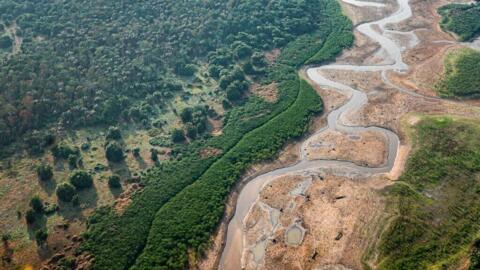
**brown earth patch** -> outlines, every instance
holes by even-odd
[[[386,161],[387,151],[386,138],[382,133],[369,131],[363,132],[356,134],[345,134],[338,131],[328,130],[317,135],[311,138],[305,149],[306,157],[310,160],[322,159],[345,160],[351,161],[358,165],[374,167],[381,166]]]
[[[265,57],[268,63],[271,64],[275,62],[278,57],[279,57],[281,53],[280,49],[274,49],[270,51],[265,53]]]
[[[220,155],[222,151],[219,149],[211,147],[207,147],[201,150],[200,151],[200,155],[202,158],[206,158]]]
[[[248,227],[246,241],[246,246],[252,246],[261,239],[265,239],[265,232],[271,230],[271,215],[265,209],[265,205],[280,210],[279,225],[266,239],[266,251],[264,259],[259,262],[254,260],[253,253],[248,251],[244,254],[247,269],[312,269],[323,266],[332,265],[340,265],[355,269],[362,269],[361,256],[372,240],[371,236],[380,228],[379,223],[385,203],[374,188],[365,179],[361,180],[328,175],[321,178],[317,176],[312,178],[311,186],[306,190],[305,194],[293,195],[291,191],[301,182],[306,180],[304,176],[281,177],[273,181],[262,190],[259,200],[248,217],[247,222]],[[294,223],[300,224],[306,231],[302,243],[296,247],[285,243],[285,233],[287,228]]]
[[[256,83],[252,84],[250,87],[249,91],[253,94],[264,99],[265,100],[272,103],[276,102],[278,99],[278,92],[277,85],[275,82],[267,85],[260,85]]]

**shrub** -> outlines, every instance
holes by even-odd
[[[60,159],[66,159],[71,155],[73,155],[80,156],[80,152],[78,148],[70,146],[64,143],[60,143],[53,147],[52,150],[51,150],[54,157]]]
[[[154,148],[152,148],[151,150],[150,148],[151,156],[151,160],[155,162],[158,161],[158,150]]]
[[[106,158],[110,161],[115,162],[119,162],[123,160],[124,159],[122,147],[116,142],[109,142],[106,147]]]
[[[172,133],[171,138],[174,143],[179,143],[185,141],[185,138],[183,130],[179,129],[174,129]]]
[[[108,180],[108,184],[110,188],[119,188],[121,187],[120,178],[118,175],[112,175],[110,176],[109,176]]]
[[[118,140],[122,138],[121,133],[118,127],[109,127],[108,131],[107,132],[106,139],[109,140]]]
[[[52,179],[53,175],[53,170],[51,166],[47,164],[42,164],[38,166],[36,171],[38,176],[41,181],[47,181]]]
[[[80,199],[78,195],[79,194],[75,194],[72,198],[72,202],[71,200],[73,206],[79,206],[80,204]]]
[[[13,43],[12,39],[9,36],[5,35],[0,37],[0,48],[4,49],[8,49],[12,47]]]
[[[134,148],[132,152],[134,157],[140,157],[140,148],[136,147],[137,148]]]
[[[93,180],[92,176],[88,173],[82,170],[75,170],[70,176],[69,180],[72,185],[78,190],[92,187],[93,185]]]
[[[43,212],[44,208],[43,202],[42,201],[38,195],[36,195],[32,197],[30,201],[30,205],[32,208],[36,213],[40,213]]]
[[[57,187],[56,192],[57,197],[62,201],[67,202],[71,202],[73,198],[73,197],[76,193],[74,186],[68,183],[62,183]]]
[[[183,123],[191,122],[193,119],[193,112],[191,108],[186,108],[181,112],[180,116]]]
[[[26,213],[25,217],[27,224],[33,224],[35,222],[36,218],[36,212],[32,209],[28,209]]]
[[[73,168],[77,168],[77,166],[78,156],[76,155],[69,155],[68,158],[68,162],[70,167]]]
[[[48,233],[44,229],[40,229],[35,232],[35,238],[38,245],[43,245],[46,241],[48,237]]]

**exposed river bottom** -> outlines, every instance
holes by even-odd
[[[314,132],[302,142],[298,162],[293,165],[277,169],[255,177],[246,183],[237,198],[235,212],[228,225],[225,244],[219,265],[219,269],[255,269],[264,267],[268,245],[281,245],[280,249],[269,251],[270,259],[296,261],[304,253],[316,268],[327,269],[315,264],[324,255],[323,266],[331,264],[334,269],[348,269],[328,255],[337,251],[319,249],[318,244],[322,237],[306,237],[310,234],[326,235],[334,241],[333,249],[347,249],[345,238],[354,239],[357,234],[368,234],[370,229],[358,230],[358,223],[371,224],[372,229],[380,221],[375,218],[375,213],[383,210],[381,200],[372,195],[371,187],[380,187],[386,183],[374,182],[395,170],[399,162],[404,163],[405,153],[401,147],[397,126],[391,126],[373,121],[375,109],[365,109],[380,100],[370,98],[370,94],[376,91],[374,83],[380,84],[392,91],[387,98],[394,99],[403,98],[407,101],[417,99],[425,103],[424,107],[433,108],[443,102],[435,97],[427,97],[389,80],[389,73],[404,74],[409,72],[409,64],[405,63],[402,56],[406,49],[413,48],[420,42],[414,31],[393,30],[392,25],[401,24],[413,16],[409,0],[398,0],[394,3],[386,3],[351,0],[341,0],[346,4],[358,9],[375,10],[377,14],[389,4],[394,4],[397,10],[376,20],[358,24],[354,30],[378,46],[375,64],[346,64],[342,62],[307,69],[306,74],[309,80],[317,86],[339,92],[346,100],[343,104],[328,112],[326,126]],[[352,159],[354,151],[368,152],[373,145],[371,152],[379,158]],[[350,80],[349,74],[357,74],[355,79],[363,81],[364,85],[354,84],[334,74],[344,74]],[[358,114],[369,114],[363,122],[358,120]],[[286,252],[301,245],[302,249],[292,253]],[[352,249],[352,256],[362,256]],[[314,205],[319,211],[308,211]],[[352,243],[360,247],[365,243]],[[408,112],[410,107],[400,113]]]

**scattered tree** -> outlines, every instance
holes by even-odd
[[[52,179],[53,175],[53,167],[47,164],[42,164],[38,166],[36,171],[38,176],[41,181],[47,181]]]
[[[112,175],[110,176],[109,176],[108,180],[108,184],[110,188],[119,188],[121,187],[120,178],[118,175]]]
[[[120,144],[116,142],[109,142],[106,147],[106,157],[109,161],[114,162],[119,162],[123,160],[124,159],[123,152],[122,148]]]
[[[158,150],[154,148],[152,148],[151,150],[150,148],[151,156],[152,161],[157,162],[158,160]]]
[[[69,180],[72,185],[78,190],[92,187],[93,185],[93,179],[91,175],[85,171],[81,170],[76,170],[70,175]]]
[[[35,222],[36,218],[36,212],[32,209],[28,209],[26,213],[25,217],[27,224],[33,224]]]
[[[73,198],[73,197],[76,193],[74,186],[68,183],[62,183],[57,187],[56,192],[57,197],[62,201],[67,202],[71,202]]]
[[[140,148],[136,147],[137,148],[134,148],[132,152],[134,157],[138,157],[136,158],[140,157]]]
[[[176,143],[180,143],[186,140],[185,139],[185,138],[183,130],[179,129],[174,129],[171,136],[173,142]]]
[[[112,127],[114,126],[110,127],[109,128],[107,132],[106,139],[109,140],[120,140],[121,138],[121,133],[118,127]]]
[[[44,209],[44,206],[42,201],[38,195],[36,195],[32,197],[30,201],[30,205],[35,212],[38,213],[42,213]]]

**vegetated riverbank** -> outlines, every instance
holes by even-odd
[[[445,70],[442,78],[437,85],[437,90],[442,97],[471,98],[480,98],[480,51],[468,48],[464,48],[450,52],[445,56],[444,61]]]
[[[476,120],[438,116],[434,117],[423,117],[414,128],[413,134],[415,151],[409,159],[406,170],[397,183],[389,187],[385,191],[394,219],[383,234],[379,247],[380,252],[378,257],[379,269],[428,269],[433,267],[444,269],[453,269],[457,266],[464,265],[469,255],[473,242],[478,235],[479,226],[480,172],[480,139],[477,135],[480,130],[480,122]],[[472,261],[469,269],[478,269],[478,258]]]
[[[469,114],[478,115],[478,111],[462,104],[430,97],[415,93],[408,88],[399,87],[391,83],[386,72],[381,72],[390,69],[398,69],[405,70],[409,67],[402,61],[403,53],[411,49],[420,42],[424,45],[434,41],[431,35],[428,39],[416,40],[415,32],[410,29],[404,32],[390,30],[398,24],[409,18],[408,12],[409,8],[408,1],[401,1],[399,10],[393,14],[391,23],[386,27],[388,19],[381,20],[382,30],[380,35],[367,31],[367,26],[362,26],[361,32],[380,40],[387,52],[384,61],[388,63],[392,60],[398,60],[392,64],[382,66],[368,63],[363,66],[339,65],[333,65],[320,68],[321,74],[314,79],[324,85],[322,76],[338,83],[334,85],[330,81],[327,85],[346,91],[347,85],[355,89],[359,89],[366,92],[371,103],[367,102],[361,106],[349,106],[359,109],[358,111],[352,109],[349,113],[356,112],[342,119],[348,121],[349,125],[355,126],[366,125],[393,126],[395,131],[399,131],[400,118],[410,111],[419,111],[429,113],[445,112],[459,114]],[[289,185],[278,184],[287,181],[277,174],[267,173],[263,178],[257,181],[253,180],[249,183],[258,187],[253,191],[245,187],[250,195],[248,200],[239,199],[242,209],[249,208],[249,204],[253,204],[248,215],[244,215],[244,210],[239,217],[234,218],[237,224],[235,230],[242,231],[248,228],[247,237],[235,235],[235,241],[244,241],[246,257],[241,266],[250,269],[258,269],[258,267],[272,268],[285,267],[289,264],[293,267],[300,267],[304,265],[332,267],[352,267],[356,270],[355,260],[347,260],[352,251],[351,245],[344,246],[345,241],[349,242],[370,237],[375,238],[378,231],[374,230],[372,234],[344,238],[338,234],[330,238],[321,231],[311,231],[307,230],[306,235],[312,234],[315,244],[310,247],[306,244],[301,244],[297,247],[289,247],[278,234],[264,234],[274,226],[270,222],[278,219],[278,217],[272,218],[270,210],[265,212],[263,219],[258,213],[263,211],[257,209],[289,210],[269,203],[276,200],[272,194],[284,195],[290,192]],[[278,170],[279,171],[301,177],[302,173],[307,174],[311,173],[314,179],[317,175],[322,163],[318,162],[305,167],[293,166]],[[337,204],[337,200],[328,201],[329,199],[321,193],[316,193],[315,196],[321,196],[328,206],[332,205],[333,209],[343,207],[346,201],[340,195]],[[275,192],[270,192],[269,196],[259,197],[255,202],[255,190],[262,191],[262,187],[269,191],[276,184]],[[305,207],[311,207],[311,197],[308,199],[308,190],[304,197],[300,196],[294,199],[295,203],[301,203],[306,200]],[[230,265],[239,266],[230,262],[233,258],[231,253],[226,253],[224,269],[234,269]],[[301,225],[305,225],[308,221],[303,221],[310,212],[303,213],[297,212]],[[361,217],[355,224],[364,229],[370,224],[361,223],[366,220]],[[266,225],[258,229],[259,234],[249,231],[259,223]],[[343,223],[340,217],[340,228],[351,231],[351,227]],[[390,184],[384,179],[385,175],[378,175],[380,184]],[[314,220],[315,226],[326,217],[320,215]],[[362,198],[355,205],[362,205],[369,202]],[[376,264],[371,261],[364,261],[364,267]],[[422,1],[415,1],[417,12]],[[333,69],[326,76],[324,70],[329,68]],[[367,186],[367,182],[359,181],[361,186]],[[247,225],[244,224],[243,216],[249,220]],[[332,119],[336,119],[340,114],[333,114]],[[347,173],[351,170],[339,170],[339,172]],[[360,250],[364,251],[365,246],[360,245]],[[330,216],[334,210],[324,214]],[[239,252],[239,248],[234,248],[233,252]],[[322,249],[319,254],[315,248]],[[269,176],[278,176],[274,180]],[[356,182],[360,177],[353,177]],[[412,23],[413,28],[419,26]],[[378,55],[386,53],[382,50]],[[280,212],[280,220],[284,213]],[[341,69],[335,73],[335,68]],[[377,205],[373,206],[377,212]],[[278,246],[287,246],[282,249]],[[423,11],[428,14],[428,9]],[[378,198],[378,194],[372,196]],[[404,154],[402,159],[407,158]],[[298,171],[293,172],[296,167]],[[301,252],[306,250],[312,252]],[[322,187],[322,183],[317,185]]]
[[[279,99],[277,103],[271,104],[252,97],[247,103],[228,114],[222,136],[213,138],[183,149],[176,156],[183,156],[179,161],[168,163],[154,170],[145,177],[146,187],[142,193],[135,197],[122,215],[118,216],[109,209],[101,209],[91,218],[83,249],[94,254],[95,258],[93,267],[97,269],[126,268],[136,262],[135,267],[144,269],[155,265],[159,268],[183,268],[190,259],[200,256],[208,245],[209,236],[214,230],[223,212],[223,205],[230,188],[244,170],[254,162],[273,157],[286,141],[301,134],[308,123],[311,115],[320,111],[320,100],[311,87],[299,79],[294,67],[301,65],[304,55],[308,55],[305,59],[311,58],[316,51],[300,51],[302,57],[287,66],[280,61],[269,68],[267,78],[264,83],[274,82],[278,85]],[[336,39],[335,43],[345,46],[351,43],[352,38],[345,34],[351,31],[351,24],[341,13],[337,3],[332,0],[318,5],[320,14],[324,16],[316,36],[322,38],[321,44],[331,39]],[[199,158],[198,152],[206,146],[220,149],[223,154],[215,157]],[[325,46],[324,55],[331,54],[342,49]],[[327,58],[318,57],[319,61]],[[171,221],[164,217],[172,217]]]

